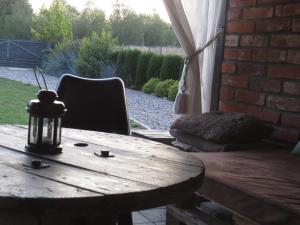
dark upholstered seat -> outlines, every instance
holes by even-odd
[[[58,99],[65,103],[67,111],[63,118],[62,127],[89,130],[129,135],[130,135],[130,129],[123,81],[119,78],[101,79],[88,79],[68,74],[64,74],[60,80],[57,89]],[[118,216],[117,220],[119,225],[132,225],[132,218],[131,213],[125,213]]]
[[[295,225],[300,224],[300,158],[290,155],[291,151],[271,149],[255,149],[245,151],[208,153],[191,153],[196,157],[202,160],[205,165],[206,171],[206,175],[203,185],[199,191],[201,195],[205,196],[209,199],[217,202],[223,205],[227,208],[256,222],[263,225]]]
[[[67,111],[63,119],[63,127],[90,130],[129,135],[130,131],[127,110],[124,89],[124,85],[121,79],[117,78],[105,79],[88,79],[66,74],[61,77],[57,90],[58,98],[66,104]]]

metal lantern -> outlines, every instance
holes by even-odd
[[[48,89],[44,77],[43,77],[46,88],[42,90],[36,75],[37,82],[41,90],[37,94],[38,99],[31,100],[27,105],[27,111],[29,114],[28,141],[27,142],[26,149],[33,152],[39,153],[54,154],[62,152],[61,139],[61,127],[62,117],[66,110],[64,103],[56,100],[58,96],[56,92]]]

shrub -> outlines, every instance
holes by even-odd
[[[168,89],[174,84],[175,80],[170,79],[166,79],[168,80],[165,80],[161,82],[159,82],[156,86],[155,91],[155,95],[159,97],[168,97]]]
[[[159,78],[152,78],[143,86],[142,91],[148,94],[151,94],[155,92],[156,85],[160,82]]]
[[[113,38],[111,32],[102,32],[100,36],[97,33],[93,32],[91,36],[84,38],[79,49],[79,54],[77,62],[76,60],[76,65],[81,75],[85,77],[89,77],[94,78],[98,77],[101,73],[101,65],[109,64],[110,60],[110,55],[112,54],[113,50],[117,43],[117,39]]]
[[[144,86],[143,85],[147,82],[147,76],[146,76],[148,68],[150,58],[151,58],[153,54],[151,53],[141,53],[138,58],[136,69],[136,75],[135,84],[135,88],[140,89]]]
[[[157,77],[160,73],[163,61],[164,56],[158,55],[153,55],[150,60],[149,63],[149,65],[147,73],[147,80],[149,80],[154,77]]]
[[[69,73],[77,75],[78,73],[75,63],[76,61],[78,47],[78,43],[70,41],[63,41],[55,46],[55,47],[46,58],[45,61],[44,65],[43,65],[45,73],[55,76],[59,76],[65,73]]]
[[[183,59],[182,57],[175,55],[168,55],[164,57],[164,58],[162,66],[160,73],[160,79],[163,80],[169,79],[178,80],[179,78],[180,70]]]
[[[125,83],[129,86],[135,83],[136,67],[138,58],[141,53],[139,50],[129,50],[131,51],[127,51],[125,59],[124,71],[125,73]]]
[[[176,81],[169,87],[168,92],[168,99],[172,101],[175,101],[176,96],[178,92],[178,89],[179,81]]]
[[[124,79],[124,67],[126,56],[127,51],[123,50],[122,50],[118,52],[117,63],[117,75],[122,78]]]
[[[112,52],[109,59],[111,64],[113,64],[117,63],[118,59],[119,51],[116,51]]]

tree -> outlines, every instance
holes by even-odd
[[[33,37],[37,39],[42,40],[48,41],[53,43],[57,43],[64,40],[72,40],[72,30],[70,18],[68,17],[68,13],[67,9],[66,4],[63,0],[54,0],[51,5],[49,9],[44,8],[44,7],[40,10],[39,14],[33,17],[32,32]]]
[[[107,25],[106,24],[105,15],[104,11],[103,11],[99,9],[85,8],[81,14],[72,21],[73,33],[74,40],[75,39],[81,39],[84,37],[91,36],[92,32],[96,32],[97,34],[101,34],[102,31],[106,30]]]
[[[31,39],[31,30],[30,30],[32,14],[32,10],[31,6],[27,0],[0,0],[0,38],[4,38],[25,39]]]
[[[124,45],[139,45],[143,44],[143,17],[138,15],[132,10],[119,3],[118,4],[118,0],[114,6],[114,7],[112,15],[111,15],[109,20],[112,32],[114,37],[117,37],[120,43]]]
[[[165,46],[180,46],[179,42],[177,38],[171,25],[169,23],[168,26],[164,31],[163,44]]]
[[[152,14],[154,15],[147,16],[145,17],[144,24],[144,44],[147,46],[161,46],[163,45],[165,33],[168,28],[168,25],[160,18],[158,14]]]

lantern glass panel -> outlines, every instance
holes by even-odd
[[[56,144],[58,144],[58,146],[61,142],[61,123],[62,119],[60,118],[56,119],[58,120],[57,123],[57,133]]]
[[[39,118],[32,116],[31,117],[30,122],[31,120],[30,128],[29,143],[36,144],[37,144],[38,138],[39,129],[38,131]]]
[[[43,118],[43,134],[42,143],[44,144],[53,145],[54,135],[54,118]]]

